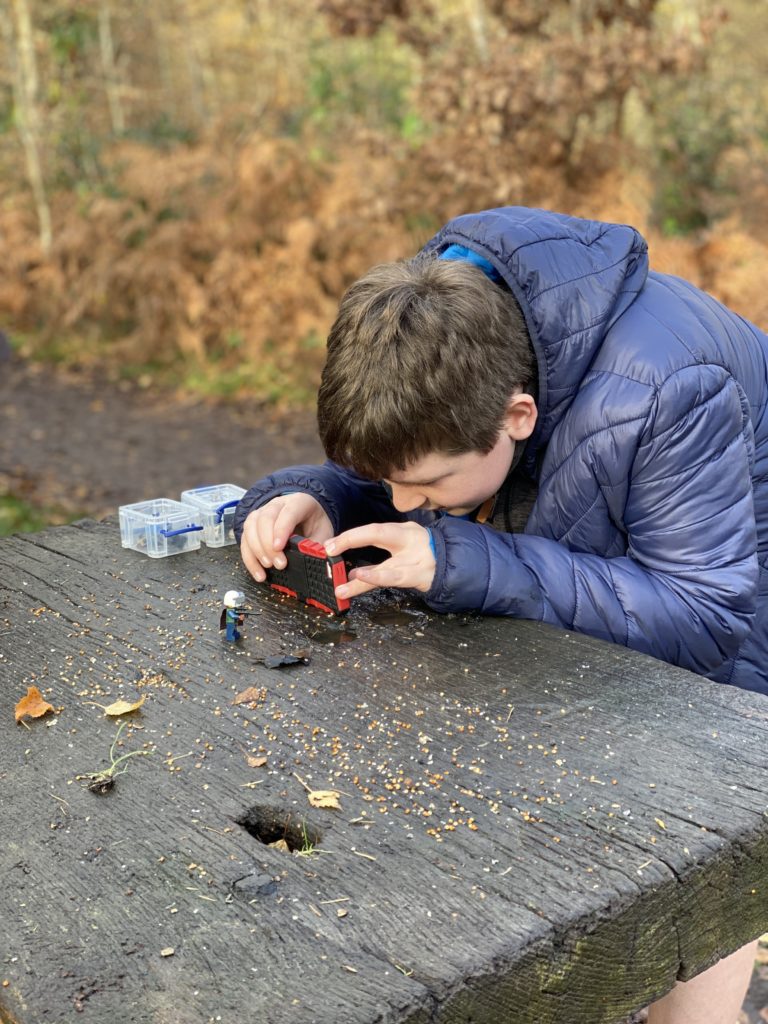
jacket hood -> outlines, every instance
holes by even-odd
[[[460,216],[448,222],[423,250],[440,252],[453,244],[463,245],[487,259],[497,269],[522,307],[538,363],[539,385],[537,426],[528,446],[529,458],[546,441],[571,402],[608,330],[631,304],[645,282],[648,271],[647,244],[637,230],[629,226],[587,220],[548,211],[522,207],[506,207]]]

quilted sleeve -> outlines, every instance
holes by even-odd
[[[751,478],[753,438],[747,403],[736,382],[719,366],[690,366],[676,372],[662,386],[642,431],[632,469],[623,523],[627,538],[627,554],[614,558],[570,551],[565,545],[543,537],[497,533],[483,526],[444,518],[432,527],[437,551],[437,571],[426,601],[436,610],[476,609],[488,614],[510,615],[546,622],[620,644],[705,675],[733,657],[748,632],[755,612],[758,570]]]
[[[330,518],[336,533],[371,522],[401,521],[404,517],[394,509],[382,485],[347,470],[330,461],[320,465],[304,465],[285,468],[258,481],[241,499],[235,511],[234,532],[239,545],[245,519],[250,512],[277,496],[293,491],[305,492],[316,498]]]

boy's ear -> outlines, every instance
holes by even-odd
[[[510,438],[516,441],[526,440],[533,432],[537,419],[538,412],[535,400],[530,394],[521,392],[514,395],[509,399],[504,421],[504,429]]]

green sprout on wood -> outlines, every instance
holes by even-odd
[[[126,764],[118,770],[118,766],[132,756],[147,755],[152,751],[142,750],[131,751],[115,758],[114,753],[122,731],[126,723],[122,722],[119,726],[109,752],[110,764],[108,768],[95,772],[87,773],[76,776],[77,780],[87,780],[87,787],[90,791],[100,794],[104,794],[110,791],[115,784],[117,775],[123,774],[127,769]]]
[[[306,822],[302,820],[302,844],[300,848],[296,850],[297,855],[309,857],[316,853],[315,845],[309,837],[307,831]]]
[[[331,855],[332,851],[319,849],[315,840],[313,839],[308,831],[306,821],[302,820],[301,827],[302,836],[301,837],[301,846],[294,848],[292,852],[297,856],[309,858],[321,855]]]

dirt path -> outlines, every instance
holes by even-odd
[[[12,494],[35,506],[60,510],[61,518],[83,515],[99,517],[115,511],[119,505],[159,496],[178,497],[181,490],[206,484],[230,482],[246,487],[268,471],[283,465],[322,460],[313,416],[307,414],[287,422],[254,406],[217,404],[198,399],[163,396],[132,386],[13,361],[0,363],[0,494]]]

